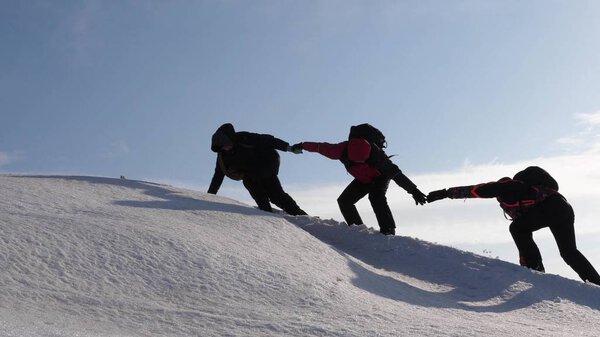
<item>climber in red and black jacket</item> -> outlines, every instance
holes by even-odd
[[[496,198],[504,212],[511,218],[512,222],[509,228],[511,234],[519,252],[519,261],[521,265],[541,272],[545,271],[539,249],[533,239],[532,233],[544,227],[549,227],[557,243],[561,256],[568,265],[585,281],[600,285],[600,276],[591,264],[577,248],[574,227],[574,211],[563,195],[558,192],[558,184],[545,170],[535,165],[517,173],[512,179],[507,177],[501,179],[496,182],[485,183],[476,185],[456,187],[434,191],[428,194],[427,199],[429,203],[446,198],[454,199],[475,198]]]
[[[347,187],[337,199],[342,214],[348,226],[364,224],[354,204],[367,194],[377,219],[382,234],[389,235],[395,235],[395,223],[387,201],[386,193],[391,179],[412,195],[416,203],[423,205],[426,201],[425,196],[410,179],[402,173],[398,166],[394,164],[380,147],[362,138],[356,138],[336,144],[320,142],[306,142],[295,144],[292,148],[296,150],[301,149],[311,152],[317,152],[328,158],[341,161],[351,175],[355,178]]]

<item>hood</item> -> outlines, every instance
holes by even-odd
[[[227,123],[220,126],[212,136],[211,145],[211,150],[214,152],[219,152],[223,146],[229,145],[233,146],[235,142],[235,130],[232,124]]]

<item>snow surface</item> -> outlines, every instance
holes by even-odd
[[[407,237],[386,237],[363,226],[349,227],[332,220],[266,213],[236,201],[214,195],[148,182],[93,177],[0,175],[0,336],[539,336],[597,336],[600,330],[600,287],[552,275],[531,272],[517,265]]]

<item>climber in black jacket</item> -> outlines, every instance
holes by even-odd
[[[561,257],[579,276],[582,280],[600,285],[600,276],[591,264],[577,248],[574,227],[574,213],[573,209],[564,196],[558,192],[558,184],[545,170],[535,165],[517,173],[513,179],[506,177],[498,181],[470,186],[453,187],[431,192],[427,197],[428,203],[445,198],[457,199],[472,198],[496,198],[503,210],[512,220],[509,230],[518,249],[520,257],[519,261],[521,265],[541,272],[545,271],[539,249],[533,240],[533,232],[545,227],[549,227],[557,243]]]
[[[272,212],[271,202],[290,215],[307,215],[283,189],[278,177],[280,162],[279,155],[276,150],[285,151],[293,151],[288,143],[271,135],[243,132],[236,132],[232,124],[228,123],[218,128],[212,137],[211,150],[217,153],[217,162],[214,174],[207,193],[217,194],[225,176],[235,180],[242,180],[244,185],[261,210]],[[294,153],[300,153],[300,150],[295,150]]]

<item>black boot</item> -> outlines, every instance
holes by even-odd
[[[520,256],[520,265],[539,272],[545,273],[545,269],[543,264],[541,260],[533,259],[531,259],[527,260],[524,256]]]
[[[380,233],[386,235],[395,235],[395,228],[380,228]]]

